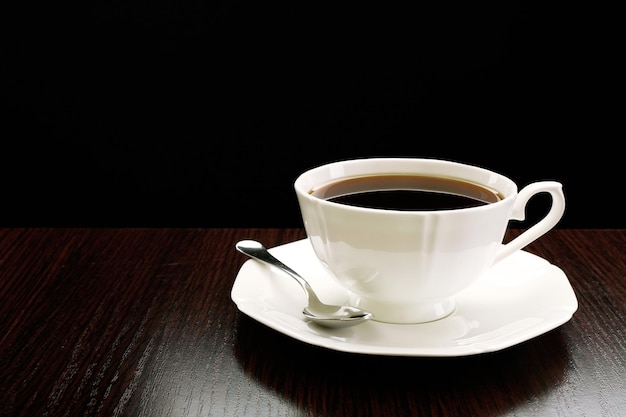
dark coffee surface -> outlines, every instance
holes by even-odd
[[[476,184],[450,178],[406,175],[388,175],[380,176],[356,177],[332,183],[313,191],[313,195],[333,202],[355,206],[381,209],[411,211],[438,210],[456,209],[480,206],[501,200],[501,196],[496,192]]]

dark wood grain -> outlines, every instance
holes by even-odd
[[[245,238],[259,239],[270,247],[305,237],[301,229],[108,229],[21,228],[0,230],[0,416],[349,416],[389,415],[398,416],[623,416],[626,409],[626,230],[554,230],[527,248],[565,270],[579,300],[579,309],[568,323],[546,334],[499,352],[459,358],[388,357],[352,354],[333,351],[296,341],[240,314],[229,295],[236,274],[246,258],[234,250],[235,241]]]

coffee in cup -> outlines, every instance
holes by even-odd
[[[387,174],[362,176],[338,180],[317,188],[313,190],[312,195],[332,202],[360,207],[393,210],[446,210],[473,207],[500,201],[503,197],[498,191],[473,183],[454,178],[434,176],[414,175],[398,175]]]
[[[373,312],[375,320],[394,323],[418,323],[440,319],[450,314],[455,308],[454,296],[470,285],[494,264],[537,239],[555,226],[564,213],[565,203],[561,184],[554,181],[535,182],[518,191],[516,184],[506,176],[484,168],[446,160],[414,158],[365,158],[334,162],[311,169],[301,174],[294,184],[306,233],[316,255],[326,269],[349,293],[349,302],[354,306]],[[534,195],[545,192],[552,196],[552,206],[546,216],[509,243],[502,244],[510,220],[523,220],[526,204]]]

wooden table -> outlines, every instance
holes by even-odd
[[[626,408],[626,230],[555,230],[525,249],[549,260],[566,272],[580,304],[572,319],[551,331],[520,344],[493,353],[447,358],[367,355],[341,352],[297,341],[241,314],[229,295],[237,273],[247,258],[234,250],[234,242],[244,238],[258,239],[270,247],[305,237],[301,229],[109,229],[19,228],[0,230],[0,416],[293,416],[383,415],[388,416],[625,416]]]

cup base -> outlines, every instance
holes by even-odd
[[[371,299],[352,293],[351,292],[349,300],[350,304],[356,307],[372,312],[374,321],[396,324],[415,324],[435,321],[446,317],[454,311],[455,307],[455,301],[453,297],[438,300],[420,304],[387,302],[378,300]]]

